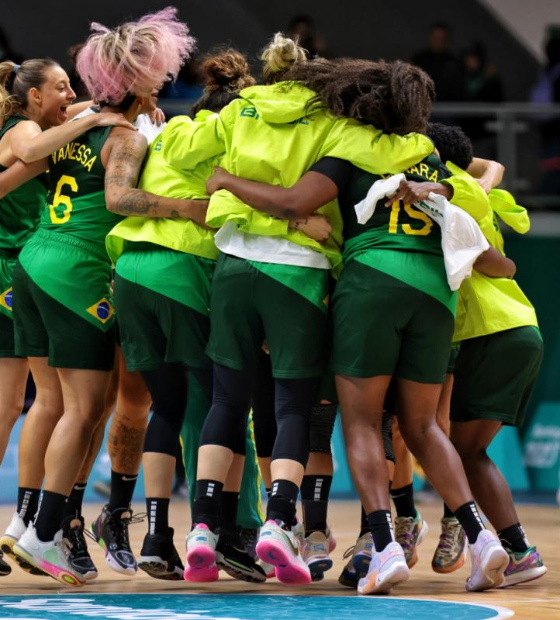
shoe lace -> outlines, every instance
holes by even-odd
[[[447,556],[452,554],[455,546],[457,545],[457,536],[461,527],[462,526],[455,524],[448,524],[442,532],[440,536],[440,540],[438,545],[438,549],[441,554]]]
[[[146,513],[139,513],[135,515],[130,514],[130,517],[116,516],[111,515],[107,523],[112,536],[117,544],[119,548],[125,548],[130,551],[130,544],[128,528],[129,525],[143,522],[146,516]]]
[[[352,556],[354,553],[356,546],[357,545],[354,545],[350,547],[343,553],[343,559],[346,559]]]
[[[415,524],[404,520],[402,521],[398,520],[396,524],[396,538],[399,543],[403,546],[412,546],[414,539],[413,529]]]
[[[68,526],[64,528],[63,535],[63,542],[68,552],[75,557],[89,555],[85,537],[86,535],[95,541],[95,537],[83,527],[83,524],[78,526],[72,527]]]

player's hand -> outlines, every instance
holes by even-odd
[[[418,182],[403,180],[400,184],[397,192],[390,197],[385,204],[385,206],[390,207],[394,202],[402,200],[406,204],[414,204],[428,198],[430,191],[432,191],[433,183],[425,182]]]
[[[327,241],[332,231],[332,227],[328,218],[322,215],[312,215],[307,218],[291,222],[290,227],[299,230],[309,237],[323,244]]]
[[[160,126],[166,122],[165,114],[161,108],[155,108],[157,109],[149,113],[150,120],[156,125],[159,127]]]
[[[206,188],[208,195],[211,195],[217,191],[223,189],[224,185],[228,178],[232,176],[224,169],[220,167],[215,167],[213,175],[207,180],[206,184]]]

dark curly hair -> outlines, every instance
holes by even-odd
[[[382,60],[377,62],[357,59],[342,58],[333,60],[318,59],[294,66],[286,75],[284,79],[300,82],[318,94],[309,103],[308,111],[325,108],[334,115],[353,118],[387,132],[402,134],[413,132],[425,132],[435,94],[433,80],[419,68],[403,61],[387,62]]]
[[[438,123],[429,123],[427,129],[427,135],[433,142],[440,155],[442,162],[450,161],[464,170],[468,168],[473,158],[473,151],[472,144],[470,139],[459,126],[451,126]]]
[[[202,71],[204,83],[204,93],[193,106],[192,111],[193,116],[203,108],[217,113],[224,107],[239,96],[240,91],[255,84],[255,80],[251,74],[249,65],[244,55],[232,48],[217,49],[204,57],[202,65]]]

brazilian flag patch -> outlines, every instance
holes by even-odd
[[[93,305],[87,309],[87,312],[104,324],[109,321],[112,317],[114,313],[114,309],[112,305],[106,298],[103,298],[97,302]]]
[[[12,312],[12,286],[0,294],[0,306],[5,307],[8,311]]]

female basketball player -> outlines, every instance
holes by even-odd
[[[458,456],[435,422],[435,412],[448,358],[453,328],[454,299],[445,277],[438,229],[429,218],[410,205],[431,190],[452,197],[452,188],[438,182],[446,176],[437,157],[431,157],[409,171],[416,179],[432,181],[421,189],[415,184],[404,184],[395,197],[391,210],[380,207],[365,226],[358,225],[353,206],[364,198],[376,177],[353,168],[350,164],[325,159],[317,164],[293,188],[268,187],[237,179],[222,171],[217,181],[209,180],[209,190],[228,189],[246,203],[281,217],[311,214],[321,205],[338,197],[345,222],[345,265],[333,299],[334,327],[334,365],[351,470],[367,513],[375,550],[367,576],[360,581],[359,590],[363,594],[388,592],[392,586],[408,578],[408,570],[402,549],[393,539],[384,452],[382,448],[380,428],[386,391],[393,374],[398,378],[398,412],[404,437],[430,478],[462,523],[471,544],[473,571],[466,588],[478,590],[501,585],[508,560],[495,536],[483,528]],[[319,61],[299,66],[289,75],[318,92],[317,101],[335,114],[354,115],[388,131],[425,131],[434,90],[430,78],[411,65],[344,61],[337,63]],[[383,108],[371,105],[382,82],[394,105]]]
[[[45,459],[45,484],[40,509],[35,522],[13,548],[19,556],[65,584],[83,586],[84,576],[67,562],[60,526],[65,502],[84,458],[84,446],[101,418],[114,356],[114,312],[109,288],[110,266],[104,247],[105,236],[122,215],[200,217],[200,206],[192,201],[162,198],[134,187],[147,147],[146,139],[134,130],[119,128],[114,130],[98,129],[49,156],[49,210],[44,212],[38,232],[19,258],[14,283],[22,295],[15,308],[16,352],[35,357],[46,357],[60,377],[64,402],[64,412],[51,437]],[[175,9],[169,8],[111,31],[97,24],[78,58],[78,71],[100,109],[122,112],[129,121],[156,108],[157,91],[169,76],[175,76],[194,45],[186,26],[177,21]]]

